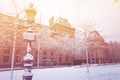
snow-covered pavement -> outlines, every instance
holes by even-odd
[[[117,65],[107,65],[97,66],[99,65],[90,66],[89,69],[90,71],[88,75],[87,72],[85,71],[87,71],[85,66],[80,67],[80,66],[67,67],[57,68],[50,68],[40,69],[36,69],[32,70],[32,72],[34,75],[33,74],[33,79],[31,80],[120,80],[120,64],[115,64]],[[0,80],[10,80],[10,71],[3,71],[1,72],[0,73]],[[15,70],[14,73],[14,80],[22,80],[22,78],[23,70]]]

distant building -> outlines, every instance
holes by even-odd
[[[59,46],[58,48],[59,52],[57,52],[58,56],[58,62],[56,63],[61,64],[73,64],[74,58],[75,54],[74,56],[75,52],[75,43],[74,45],[75,41],[75,33],[76,29],[70,25],[70,24],[67,19],[60,17],[55,20],[54,21],[54,17],[51,17],[49,21],[49,26],[51,31],[52,30],[53,31],[52,36],[52,37],[58,41]],[[61,41],[62,39],[62,43],[60,45],[59,42],[61,42],[60,39]],[[64,48],[65,45],[67,47]],[[68,49],[68,51],[66,50],[64,49]],[[62,47],[60,47],[61,45]],[[66,45],[67,44],[69,45]]]
[[[99,31],[93,31],[91,32],[90,32],[87,39],[88,51],[89,63],[96,64],[97,63],[101,64],[102,63],[106,63],[107,61],[108,54],[107,51],[107,47],[106,42],[105,42],[103,37],[97,32]]]
[[[81,42],[79,38],[77,39],[76,37],[76,48],[77,46],[76,51],[76,56],[74,57],[76,57],[74,61],[74,62],[75,65],[80,64],[85,64],[87,60],[86,57],[87,57],[86,52],[87,49],[88,58],[88,62],[91,64],[100,64],[108,62],[107,61],[108,54],[107,51],[107,44],[104,40],[104,38],[98,33],[99,32],[95,30],[93,31],[92,31],[87,35],[86,40],[84,36],[80,35],[82,36],[81,39],[83,37],[83,39]],[[79,33],[78,35],[80,36]]]
[[[109,41],[111,42],[107,43],[107,47],[108,51],[109,54],[107,60],[108,58],[108,62],[113,63],[119,63],[120,61],[120,53],[119,55],[120,51],[120,42],[113,41]]]
[[[74,38],[75,36],[75,31],[76,29],[70,25],[70,24],[67,19],[62,18],[60,17],[55,21],[54,22],[54,17],[52,17],[49,22],[50,26],[50,29],[54,31],[60,35],[62,36],[63,35],[70,36],[68,37]]]

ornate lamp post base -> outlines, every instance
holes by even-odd
[[[32,78],[33,74],[27,73],[23,75],[23,80],[32,80]],[[28,76],[28,74],[29,74],[29,75]]]
[[[23,75],[23,80],[32,80],[32,77],[33,75],[31,71],[31,67],[33,66],[33,56],[28,52],[24,58],[24,65],[25,69]]]

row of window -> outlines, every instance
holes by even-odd
[[[4,50],[3,61],[5,63],[9,63],[9,62],[11,58],[10,53],[10,49],[9,48]],[[15,60],[16,63],[21,63],[22,58],[21,55],[21,49],[17,49],[16,51]],[[48,54],[47,53],[43,53],[43,58],[41,59],[45,60],[49,59],[47,57]],[[53,62],[54,57],[55,57],[53,52],[51,52],[50,55],[50,60],[52,60]],[[62,62],[63,57],[61,56],[63,55],[60,55],[58,56],[59,62]],[[65,55],[65,61],[68,62],[69,60],[69,56],[67,55]],[[36,50],[35,60],[37,63],[38,58],[37,60],[38,56],[37,58],[38,55]]]
[[[8,48],[4,50],[3,61],[4,63],[8,63],[10,59],[10,48]],[[20,53],[21,55],[21,50],[19,49],[17,49],[16,52],[15,60],[17,64],[18,63],[21,62]]]
[[[11,56],[4,56],[3,59],[4,64],[5,63],[9,63],[10,57]],[[21,60],[20,56],[16,56],[15,59],[16,63],[20,63],[21,61]]]
[[[55,32],[56,32],[62,35],[66,35],[73,36],[72,33],[61,29],[54,28]]]

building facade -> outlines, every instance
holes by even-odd
[[[88,59],[88,63],[91,64],[100,64],[107,63],[108,52],[107,51],[107,44],[104,40],[102,36],[95,30],[93,31],[92,31],[86,36],[87,37],[82,40],[83,41],[78,42],[80,41],[76,41],[76,47],[77,45],[76,52],[76,57],[74,61],[74,64],[77,64],[75,65],[80,64],[86,64]]]
[[[38,62],[39,62],[39,66],[44,66],[61,65],[71,65],[73,62],[73,51],[69,51],[72,50],[73,46],[69,48],[67,48],[69,44],[70,47],[71,45],[70,43],[66,44],[67,40],[72,41],[73,41],[74,33],[75,29],[70,26],[70,29],[66,23],[66,26],[59,23],[59,24],[54,23],[53,27],[47,27],[43,25],[38,24],[34,24],[36,33],[36,40],[31,44],[32,50],[31,54],[34,56],[34,66],[38,66]],[[26,31],[26,27],[28,26],[24,25],[25,21],[19,20],[18,19],[18,24],[13,24],[15,20],[15,18],[2,14],[0,14],[0,44],[1,42],[0,49],[0,68],[5,67],[11,67],[11,65],[13,53],[15,53],[14,58],[14,66],[17,67],[22,67],[23,65],[23,58],[26,54],[27,44],[27,40],[26,42],[23,38],[23,32]],[[63,34],[64,33],[55,32],[53,28],[54,26],[56,30],[59,30],[59,28],[61,32],[66,31],[67,31],[67,33]],[[13,43],[15,42],[15,52],[13,52]],[[65,39],[66,40],[62,39],[63,37],[64,36]],[[67,38],[65,38],[67,36],[70,36]],[[58,38],[54,37],[57,36]],[[13,34],[16,33],[16,35]],[[16,26],[18,27],[15,27]],[[15,40],[14,39],[15,37]],[[66,36],[65,35],[66,34]]]
[[[107,47],[106,43],[101,35],[96,31],[91,31],[93,32],[90,32],[87,39],[88,47],[88,51],[89,63],[93,64],[97,64],[106,63],[107,61],[108,54],[107,51]]]
[[[68,36],[72,38],[75,38],[75,28],[72,27],[68,21],[69,20],[59,17],[58,19],[54,20],[54,17],[52,17],[49,22],[50,26],[49,24],[51,30],[52,30],[62,36],[63,35],[64,36]]]

